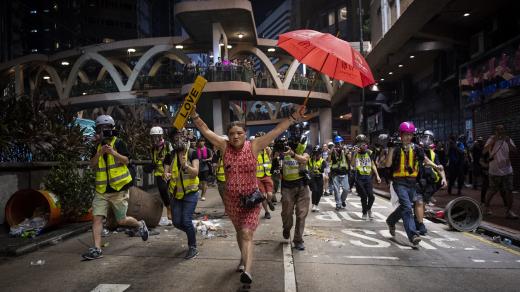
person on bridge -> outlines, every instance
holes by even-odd
[[[233,224],[237,233],[237,240],[241,253],[241,259],[236,271],[241,272],[240,282],[248,284],[252,283],[253,239],[254,233],[259,223],[260,206],[255,197],[253,208],[249,204],[241,203],[249,199],[253,199],[257,193],[258,189],[256,175],[258,154],[270,144],[273,140],[284,132],[292,124],[302,119],[305,112],[305,106],[300,106],[298,110],[289,117],[281,122],[272,130],[265,135],[251,141],[246,141],[246,128],[243,122],[232,122],[227,128],[228,141],[211,131],[194,110],[190,115],[195,125],[204,136],[218,149],[224,153],[224,168],[226,179],[225,209]]]
[[[281,201],[282,205],[282,212],[281,212],[283,227],[283,237],[289,240],[293,223],[293,214],[296,214],[296,219],[295,230],[293,240],[295,249],[300,250],[305,250],[303,238],[306,218],[309,210],[310,196],[308,185],[310,179],[307,167],[307,163],[309,158],[310,147],[307,147],[306,138],[293,135],[290,139],[288,144],[289,148],[284,153],[282,172],[282,197]]]
[[[271,219],[270,213],[268,209],[268,205],[271,211],[275,211],[275,207],[272,201],[273,189],[273,182],[271,178],[271,169],[272,165],[271,160],[272,149],[268,146],[258,154],[257,161],[257,171],[256,173],[257,181],[260,192],[262,192],[266,198],[262,203],[265,212],[264,219]],[[265,135],[265,132],[259,132],[255,134],[255,138],[257,138]]]
[[[420,162],[433,167],[438,170],[442,169],[426,158],[423,150],[417,144],[411,143],[416,130],[413,122],[404,122],[400,124],[399,131],[402,142],[389,149],[389,154],[386,161],[386,166],[391,168],[392,178],[392,185],[399,201],[399,205],[388,217],[386,220],[391,236],[395,236],[395,224],[402,218],[405,231],[410,242],[416,245],[422,240],[417,230],[412,210],[412,204],[416,191],[416,181],[419,171]]]
[[[129,153],[126,144],[117,135],[114,119],[108,115],[101,115],[96,118],[96,133],[95,140],[98,144],[95,151],[92,156],[90,163],[91,168],[95,170],[95,194],[92,203],[93,214],[92,233],[95,247],[90,247],[88,251],[81,256],[86,260],[91,260],[103,257],[101,247],[101,233],[103,229],[103,219],[107,217],[108,209],[112,208],[116,220],[119,225],[127,226],[137,228],[144,242],[148,239],[149,233],[146,224],[144,220],[138,221],[134,218],[126,215],[128,207],[129,191],[132,182],[132,178],[129,170],[127,166],[129,162]]]
[[[366,136],[360,133],[355,139],[357,146],[353,154],[353,164],[356,189],[361,199],[362,207],[362,219],[365,220],[374,218],[371,209],[375,199],[372,182],[374,173],[378,184],[382,182],[378,172],[375,161],[373,160],[372,151],[368,149],[368,140]]]
[[[156,126],[151,128],[150,132],[151,140],[151,147],[150,152],[152,160],[153,168],[153,175],[157,184],[158,190],[164,205],[167,210],[167,215],[168,219],[172,220],[171,213],[171,209],[169,208],[170,202],[170,198],[168,192],[168,181],[166,178],[164,168],[164,160],[167,154],[169,154],[173,149],[169,141],[165,141],[164,136],[163,137],[164,132],[161,127]]]
[[[335,198],[336,206],[336,211],[346,207],[346,199],[349,191],[350,191],[348,174],[349,170],[349,159],[347,151],[342,144],[344,140],[341,136],[336,136],[334,139],[334,147],[332,150],[330,155],[331,159],[331,170],[330,175],[332,179],[333,189],[332,187]]]
[[[199,170],[199,160],[196,151],[189,148],[188,144],[182,139],[177,138],[174,142],[173,151],[165,157],[165,172],[170,180],[168,189],[171,196],[170,206],[171,206],[173,218],[172,217],[173,224],[176,228],[186,233],[188,242],[188,249],[184,259],[191,259],[198,255],[195,229],[192,222],[192,218],[198,202],[199,194],[199,180],[198,176]]]

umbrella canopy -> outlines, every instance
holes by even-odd
[[[281,34],[279,37],[277,45],[285,50],[300,62],[334,79],[342,80],[359,87],[365,87],[375,83],[373,75],[364,57],[347,42],[332,35],[311,30],[297,30]]]

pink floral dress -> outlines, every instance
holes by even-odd
[[[254,208],[249,209],[240,207],[240,196],[251,194],[257,187],[256,171],[257,159],[252,152],[252,145],[250,141],[246,141],[242,149],[236,150],[228,143],[224,156],[224,167],[226,178],[226,194],[224,200],[226,212],[233,224],[238,229],[247,228],[255,231],[259,223],[259,215],[261,208],[261,203]]]

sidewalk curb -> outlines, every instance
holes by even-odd
[[[92,224],[91,222],[85,222],[78,225],[60,234],[58,230],[56,235],[42,240],[28,243],[22,245],[8,246],[4,248],[0,249],[0,256],[18,256],[29,253],[38,249],[46,246],[55,244],[58,242],[76,235],[78,235],[87,231],[91,228]]]
[[[478,228],[482,229],[486,231],[494,234],[499,235],[502,237],[506,237],[514,241],[520,242],[520,235],[516,235],[516,231],[506,227],[500,226],[490,222],[483,220]],[[390,199],[390,193],[380,189],[374,188],[374,193],[381,197],[388,199]]]

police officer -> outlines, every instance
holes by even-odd
[[[361,134],[356,137],[356,142],[357,146],[353,153],[354,181],[355,181],[356,189],[361,199],[362,207],[362,219],[367,221],[367,217],[371,220],[373,220],[373,215],[371,209],[375,199],[373,192],[372,178],[372,174],[375,174],[377,183],[382,183],[378,173],[377,168],[372,156],[372,151],[368,149],[368,141],[366,135]]]
[[[95,141],[98,143],[96,149],[90,161],[91,168],[95,170],[95,195],[92,204],[93,214],[92,231],[94,242],[94,247],[89,248],[88,252],[81,255],[86,260],[98,259],[103,257],[101,247],[101,233],[103,229],[103,219],[107,217],[108,209],[112,208],[116,220],[119,225],[130,226],[138,229],[143,241],[148,239],[149,233],[146,224],[144,220],[138,221],[134,218],[126,215],[128,207],[129,191],[129,187],[131,186],[132,178],[127,166],[129,162],[129,153],[125,143],[118,137],[115,128],[115,123],[112,117],[108,115],[99,115],[96,120],[96,132]]]
[[[346,207],[346,200],[349,190],[350,192],[348,173],[349,169],[349,165],[348,154],[346,150],[342,144],[344,140],[341,136],[336,136],[334,139],[334,147],[331,152],[331,168],[330,175],[332,178],[333,190],[335,198],[336,206],[336,211]],[[343,190],[340,193],[340,188]]]
[[[281,197],[282,207],[283,236],[286,240],[290,238],[291,230],[293,223],[293,214],[297,215],[293,240],[294,246],[297,250],[305,250],[303,236],[305,226],[305,222],[309,209],[309,204],[310,200],[306,169],[306,165],[309,159],[309,155],[306,149],[306,139],[293,136],[289,142],[289,149],[284,153],[282,171]]]

